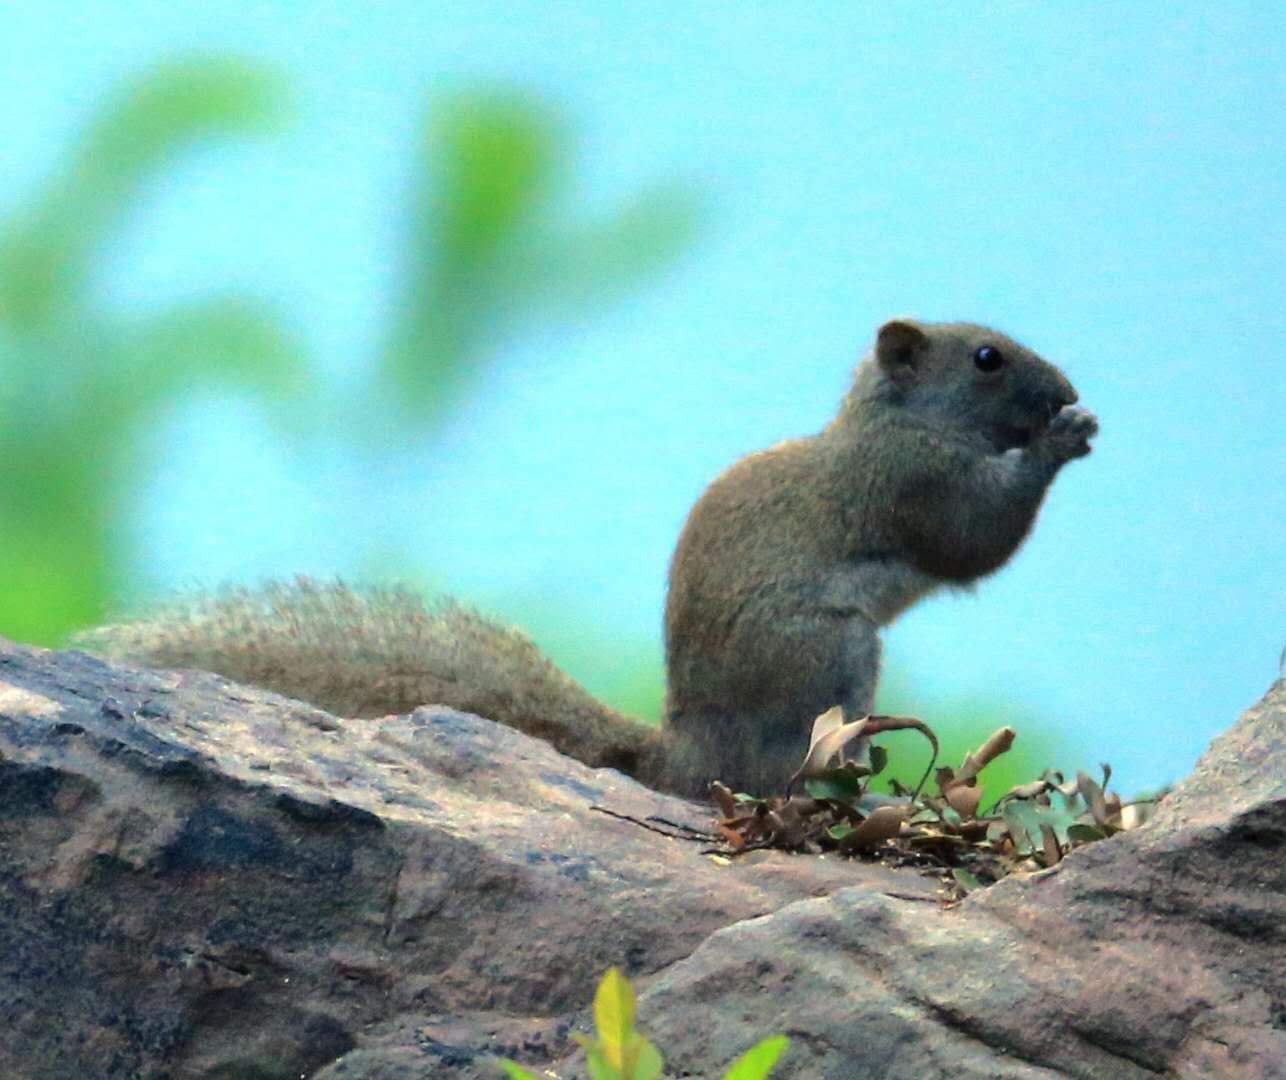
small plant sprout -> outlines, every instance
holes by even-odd
[[[630,983],[618,969],[614,967],[606,972],[596,991],[593,1008],[597,1037],[576,1036],[586,1053],[587,1065],[592,1080],[659,1080],[665,1066],[662,1057],[654,1045],[634,1029],[636,998]],[[783,1035],[762,1040],[738,1058],[724,1075],[724,1080],[765,1080],[790,1042]],[[506,1059],[500,1063],[510,1080],[540,1080],[540,1076]]]

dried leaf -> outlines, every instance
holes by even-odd
[[[868,849],[897,836],[900,832],[906,817],[906,809],[898,806],[885,806],[877,809],[852,831],[841,846],[843,850],[861,850]]]
[[[723,823],[716,823],[716,829],[728,845],[735,850],[740,850],[745,847],[746,843],[743,834]]]
[[[1031,800],[1046,793],[1054,786],[1048,779],[1042,779],[1025,784],[1016,785],[1003,795],[998,803],[1012,799]]]
[[[735,816],[737,811],[737,802],[730,789],[718,781],[713,781],[709,787],[710,793],[724,818],[731,818]]]
[[[956,782],[963,782],[974,779],[982,769],[993,760],[1010,749],[1016,737],[1015,729],[1004,727],[995,732],[981,747],[966,756],[956,777]]]
[[[778,811],[770,810],[767,815],[767,823],[769,827],[769,835],[779,844],[783,846],[792,846],[793,836],[791,835],[793,831]]]
[[[976,786],[971,786],[964,784],[954,784],[945,793],[946,802],[963,818],[971,818],[975,817],[982,798],[982,789]]]
[[[903,730],[915,730],[921,732],[931,744],[935,759],[939,751],[939,744],[936,736],[928,725],[917,718],[913,717],[882,715],[875,715],[867,718],[867,726],[864,733],[872,736],[887,732]]]
[[[1056,865],[1063,858],[1063,852],[1052,826],[1046,823],[1041,823],[1040,828],[1042,840],[1042,852],[1044,864],[1048,867]]]
[[[1107,807],[1102,789],[1084,772],[1077,772],[1077,789],[1085,800],[1096,823],[1100,825],[1107,824],[1111,816]]]
[[[1148,820],[1156,812],[1157,800],[1142,800],[1125,804],[1121,811],[1121,827],[1126,830],[1137,828]]]
[[[803,762],[792,779],[791,783],[801,778],[817,775],[822,772],[834,757],[850,742],[862,735],[871,717],[864,718],[829,729],[812,743]],[[819,721],[827,715],[823,714]]]
[[[881,733],[902,730],[915,730],[923,734],[930,743],[932,752],[930,761],[925,772],[911,795],[918,795],[933,768],[940,751],[939,743],[936,736],[930,727],[918,718],[883,715],[868,717],[868,723],[863,732],[864,736],[873,736]],[[878,768],[874,768],[875,760],[873,756],[872,760],[874,772],[879,772],[883,767],[882,762]]]
[[[932,831],[926,831],[916,834],[912,834],[905,837],[905,842],[916,849],[937,848],[946,851],[953,851],[969,847],[967,840],[957,835]]]
[[[810,736],[809,749],[810,753],[819,740],[842,726],[844,713],[842,707],[835,706],[816,717]]]
[[[1113,793],[1111,794],[1105,794],[1105,807],[1109,822],[1115,824],[1119,823],[1122,806],[1119,794]]]
[[[978,778],[983,769],[1012,746],[1016,733],[1007,727],[998,730],[956,768],[935,768],[938,743],[932,731],[917,718],[873,715],[846,724],[840,711],[831,709],[816,720],[809,754],[794,779],[803,778],[808,795],[769,799],[730,795],[727,789],[711,788],[725,816],[718,829],[734,855],[749,848],[772,847],[810,852],[838,849],[849,854],[891,842],[903,862],[934,865],[953,874],[962,892],[1016,871],[1034,871],[1058,865],[1070,849],[1142,823],[1156,806],[1152,799],[1129,805],[1080,772],[1071,783],[1055,770],[1046,770],[1038,781],[1012,787],[980,818],[984,792]],[[935,774],[941,795],[921,795],[924,779],[912,792],[895,782],[891,786],[900,797],[895,803],[868,790],[869,777],[886,767],[890,751],[869,741],[884,731],[918,729],[928,738],[935,753],[924,776]],[[1105,765],[1104,782],[1112,775]]]

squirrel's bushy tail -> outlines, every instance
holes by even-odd
[[[203,669],[313,704],[338,716],[369,717],[410,712],[419,705],[442,704],[491,719],[546,740],[562,752],[595,767],[610,766],[650,782],[660,765],[660,732],[621,715],[601,703],[547,659],[527,636],[447,599],[429,603],[407,588],[361,586],[299,578],[251,589],[235,588],[171,603],[146,616],[79,634],[75,643],[88,651],[152,667]]]

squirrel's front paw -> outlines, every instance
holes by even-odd
[[[1088,441],[1098,432],[1099,425],[1096,417],[1087,409],[1069,405],[1063,407],[1055,416],[1040,437],[1040,442],[1051,457],[1060,462],[1067,461],[1087,455],[1092,451]]]

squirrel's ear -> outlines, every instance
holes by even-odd
[[[877,336],[875,355],[880,366],[894,376],[910,374],[914,369],[921,353],[928,346],[928,337],[920,327],[910,320],[898,319],[887,322],[881,327]]]

